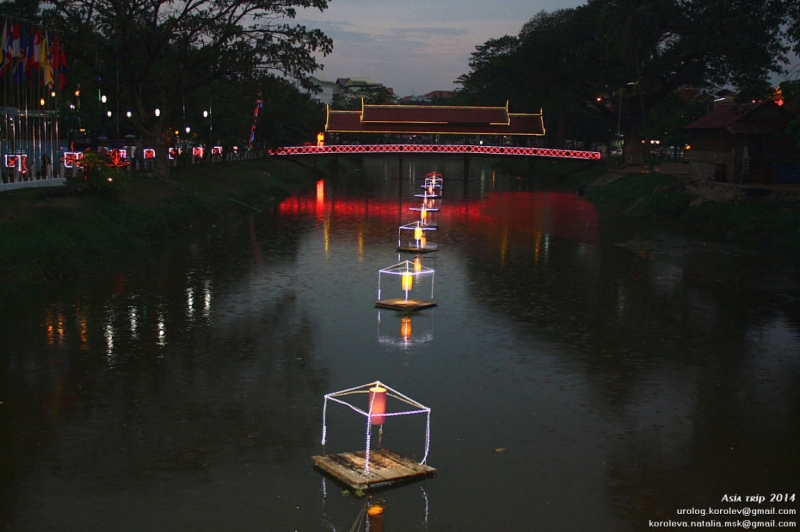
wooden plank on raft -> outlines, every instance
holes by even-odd
[[[354,489],[361,490],[383,487],[402,481],[435,475],[436,469],[386,449],[379,449],[370,451],[370,466],[369,475],[364,475],[366,451],[360,451],[321,456],[313,456],[314,465]]]

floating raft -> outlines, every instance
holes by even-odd
[[[395,298],[397,299],[391,299],[377,300],[375,304],[376,308],[382,308],[403,311],[414,311],[432,307],[438,304],[434,301],[429,301]]]
[[[418,253],[427,253],[434,252],[438,250],[438,244],[427,244],[424,246],[417,246],[415,242],[412,242],[406,245],[399,245],[397,248],[397,252]]]
[[[395,483],[413,479],[432,476],[436,474],[436,469],[386,449],[375,449],[370,451],[370,466],[368,475],[364,475],[365,465],[365,451],[360,451],[321,456],[311,456],[315,466],[354,489],[361,490],[372,489],[389,486]]]

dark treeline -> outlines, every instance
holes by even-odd
[[[560,146],[566,139],[609,142],[621,133],[628,162],[642,161],[642,144],[654,139],[677,145],[684,143],[681,127],[709,110],[715,88],[730,87],[744,100],[768,98],[775,92],[770,81],[775,76],[786,76],[789,53],[798,51],[800,9],[798,0],[589,0],[584,6],[539,13],[523,25],[518,35],[494,38],[477,47],[470,61],[470,71],[459,78],[458,102],[503,105],[509,100],[513,110],[526,111],[544,109],[549,143]]]
[[[299,88],[309,88],[308,77],[321,66],[315,58],[331,53],[333,41],[320,31],[291,23],[297,8],[327,9],[328,0],[211,0],[203,2],[176,2],[169,0],[50,0],[7,0],[0,3],[0,15],[39,23],[60,34],[69,57],[67,84],[60,92],[60,106],[65,128],[74,132],[84,128],[90,137],[134,134],[156,149],[157,165],[162,175],[168,172],[166,147],[180,140],[248,145],[258,98],[264,98],[258,114],[255,143],[273,145],[312,139],[324,124],[324,109]]]

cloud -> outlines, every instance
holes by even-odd
[[[307,10],[298,12],[298,23],[319,28],[334,40],[334,53],[319,60],[325,67],[320,77],[331,79],[342,77],[367,77],[393,88],[398,95],[421,94],[436,90],[453,90],[453,80],[468,72],[468,60],[475,47],[490,39],[509,34],[516,35],[524,23],[539,11],[576,6],[584,2],[573,0],[503,0],[495,3],[480,0],[331,0],[329,9],[323,12]]]

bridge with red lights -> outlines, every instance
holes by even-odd
[[[534,147],[470,145],[420,144],[373,144],[365,145],[347,144],[345,145],[299,146],[280,147],[269,151],[271,155],[280,156],[308,155],[383,154],[415,154],[468,155],[511,156],[541,157],[586,160],[601,160],[601,152]]]

